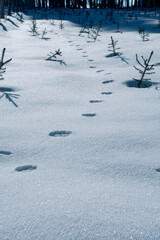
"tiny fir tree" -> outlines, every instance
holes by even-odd
[[[37,29],[38,29],[36,20],[34,18],[31,23],[33,25],[30,26],[32,34],[34,35],[32,36],[36,36],[38,34]]]
[[[22,24],[24,21],[23,14],[20,14],[19,16],[19,20]]]
[[[50,22],[51,25],[55,25],[55,23],[53,19],[51,19]]]
[[[41,38],[44,39],[46,34],[47,34],[46,27],[43,31],[42,29],[42,33]]]
[[[159,12],[158,23],[158,28],[160,28],[160,14]]]
[[[62,31],[64,28],[64,23],[61,21],[59,25],[59,27]]]
[[[17,94],[8,93],[5,88],[3,89],[2,87],[0,91],[3,94],[0,97],[1,100],[4,97],[8,100],[16,107],[18,107],[18,106],[13,99],[13,98],[17,98],[20,96]],[[5,65],[11,61],[12,59],[13,58],[7,59],[9,60],[4,61],[5,51],[7,49],[3,48],[2,53],[1,59],[0,62],[0,80],[4,80],[4,78],[2,76],[3,72],[4,74],[6,70],[6,68],[4,68],[4,64]]]
[[[94,21],[93,19],[90,19],[90,20],[89,26],[92,30]]]
[[[5,50],[7,49],[3,48],[2,53],[2,54],[0,62],[0,80],[3,80],[2,75],[6,70],[6,68],[2,67],[11,61],[12,59],[12,58],[6,61],[4,61]]]
[[[95,41],[96,41],[98,36],[100,36],[99,33],[101,30],[103,24],[101,20],[98,27],[99,28],[93,29],[92,30],[92,34],[91,35],[94,40]]]
[[[119,41],[115,41],[111,35],[111,42],[108,47],[109,49],[109,51],[113,53],[113,56],[117,56],[119,53],[118,54],[117,50],[121,49],[116,47],[116,46],[118,42]]]
[[[90,29],[88,27],[84,26],[80,29],[79,35],[80,37],[82,33],[87,33],[89,38],[90,33]]]
[[[120,26],[118,22],[116,25],[117,30],[116,28],[116,31],[117,33],[120,32]]]
[[[149,34],[147,33],[146,32],[144,28],[141,28],[138,30],[140,37],[141,35],[142,41],[149,41]]]
[[[152,80],[149,78],[145,78],[146,74],[147,75],[155,74],[154,70],[153,72],[155,66],[159,66],[160,64],[160,63],[150,64],[150,62],[154,52],[152,51],[150,54],[149,58],[147,59],[145,59],[142,55],[141,57],[143,61],[144,62],[140,62],[139,58],[138,60],[138,56],[136,53],[136,60],[139,65],[139,67],[134,66],[135,69],[140,73],[140,77],[139,79],[133,78],[137,83],[138,81],[137,87],[140,88],[144,80],[145,81]],[[146,87],[148,86],[146,85],[145,85]]]
[[[62,51],[61,53],[60,49],[56,50],[55,53],[51,52],[49,52],[51,53],[47,55],[50,56],[45,60],[50,61],[51,61],[56,58],[58,57],[56,56],[62,56]]]

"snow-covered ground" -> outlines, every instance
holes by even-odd
[[[113,14],[105,10],[92,11],[86,21],[86,12],[68,10],[63,15],[57,10],[47,15],[54,20],[54,26],[50,20],[42,18],[41,12],[24,15],[25,20],[22,24],[15,15],[0,23],[0,49],[6,48],[5,60],[13,58],[11,62],[6,65],[6,73],[3,74],[4,80],[0,82],[1,97],[4,93],[13,94],[11,103],[4,95],[0,100],[0,240],[68,240],[72,239],[101,240],[160,240],[160,234],[160,101],[160,67],[155,67],[155,74],[151,76],[151,86],[147,88],[127,87],[132,84],[132,79],[140,76],[133,66],[137,65],[135,55],[149,57],[151,50],[155,51],[151,62],[160,62],[160,28],[158,28],[158,13],[150,12],[113,11]],[[79,36],[79,32],[82,26],[90,23],[92,18],[96,28],[100,20],[104,21],[102,31],[95,42],[84,33]],[[111,41],[110,36],[119,41],[116,47],[120,47],[121,57],[109,57],[108,45]],[[36,16],[39,35],[34,37],[30,31],[32,15]],[[150,35],[149,41],[143,42],[138,32],[138,28],[145,28]],[[56,61],[46,61],[47,55],[59,49],[63,56],[57,56]],[[47,32],[45,39],[41,39],[41,32],[46,28]],[[64,29],[59,28],[61,16]],[[118,22],[121,32],[116,32]]]

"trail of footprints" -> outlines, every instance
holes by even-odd
[[[57,131],[53,131],[48,134],[50,137],[57,138],[67,137],[72,134],[72,131],[64,130],[55,130]],[[37,166],[35,165],[22,165],[24,166],[19,166],[15,168],[16,173],[17,172],[20,172],[36,170],[37,168]],[[73,41],[72,40],[68,40],[68,44],[69,42],[70,46],[74,46],[78,47],[76,49],[77,51],[81,51],[83,55],[81,56],[84,58],[88,58],[87,51],[83,51],[83,47],[82,49],[79,44],[74,45]],[[88,118],[92,118],[96,116],[96,113],[84,113],[83,112],[82,117]],[[0,151],[0,156],[3,155],[11,155],[12,153],[13,152],[5,151]],[[105,101],[103,100],[91,100],[88,102],[93,104],[96,103],[101,103]],[[114,80],[105,80],[107,81],[103,81],[102,84],[106,84],[114,82]],[[111,92],[101,92],[102,95],[110,95],[113,93]],[[104,71],[104,69],[99,69],[101,70],[97,70],[96,73],[99,73]],[[92,66],[92,65],[88,67],[92,69],[96,69],[96,66]],[[88,62],[94,62],[94,60],[92,59],[88,59]],[[66,38],[69,39],[69,37]],[[109,74],[104,74],[107,75]],[[156,170],[157,171],[160,169]]]
[[[67,137],[72,134],[72,131],[64,130],[55,130],[57,131],[53,131],[48,134],[50,137],[59,138],[63,137]],[[15,168],[15,171],[18,172],[29,171],[36,170],[37,168],[37,166],[35,165],[22,165],[24,166],[19,166]],[[70,43],[70,46],[75,46],[77,51],[82,51],[82,54],[86,54],[87,55],[82,55],[83,58],[88,58],[87,51],[83,51],[83,47],[82,49],[79,44],[74,45],[73,41],[71,40],[69,40],[68,43]],[[92,118],[96,116],[96,113],[84,113],[83,112],[82,117],[88,118]],[[90,100],[89,103],[93,104],[97,103],[101,103],[105,101],[104,100],[100,100],[94,99],[96,100]],[[0,151],[0,156],[3,155],[11,155],[12,153],[13,152],[5,151]],[[101,83],[103,84],[107,84],[112,83],[115,81],[113,80],[106,80]],[[108,92],[103,91],[105,92],[101,92],[101,95],[112,95],[112,92],[108,91]],[[100,69],[95,72],[98,73],[104,72],[104,69]],[[91,69],[96,69],[96,66],[93,65],[92,67],[92,65],[88,67]],[[88,59],[88,62],[94,62],[94,60],[92,59]],[[160,172],[160,168],[158,168],[154,170],[157,172]],[[108,75],[112,73],[106,73],[103,75]],[[66,38],[69,39],[69,37]]]

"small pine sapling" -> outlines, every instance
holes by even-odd
[[[9,93],[6,91],[1,89],[0,92],[3,94],[0,96],[0,100],[1,99],[4,97],[11,102],[12,102],[12,104],[16,107],[18,107],[16,103],[14,102],[13,98],[17,98],[20,96],[17,94],[13,94]],[[1,59],[0,62],[0,80],[3,80],[2,75],[6,70],[6,68],[2,67],[11,61],[12,59],[13,58],[7,59],[9,60],[4,61],[5,50],[7,49],[3,48],[2,53]]]
[[[119,41],[114,41],[113,37],[111,35],[111,42],[108,47],[110,52],[112,52],[113,56],[116,56],[120,54],[117,52],[117,50],[121,49],[116,47],[116,46],[118,42]]]
[[[157,15],[156,9],[153,15],[154,19],[156,19]]]
[[[144,80],[145,81],[152,80],[149,78],[145,78],[146,74],[147,75],[155,74],[154,70],[153,72],[155,66],[159,66],[160,64],[160,63],[150,64],[150,62],[154,52],[152,51],[150,54],[149,58],[147,59],[145,59],[142,55],[141,57],[143,61],[143,62],[142,64],[138,58],[138,56],[136,53],[136,60],[139,65],[140,65],[141,69],[135,66],[134,67],[140,74],[141,75],[139,79],[137,79],[133,78],[133,81],[134,79],[137,83],[138,81],[137,87],[140,88]],[[147,85],[146,86],[147,88]]]
[[[41,38],[44,39],[44,38],[47,33],[46,28],[43,30],[42,29],[42,33]]]
[[[48,15],[49,14],[45,13],[44,12],[43,17],[46,21],[47,20],[49,19]]]
[[[64,28],[64,23],[61,21],[59,25],[59,27],[62,31]]]
[[[24,21],[23,14],[20,14],[19,16],[19,20],[22,24]]]
[[[50,56],[45,60],[50,61],[51,61],[56,58],[58,57],[56,56],[62,56],[62,51],[61,53],[60,49],[56,50],[55,53],[51,52],[49,52],[51,53],[47,55]]]
[[[85,26],[81,28],[79,34],[80,37],[82,33],[87,33],[89,38],[90,33],[90,29]]]
[[[160,14],[159,12],[158,23],[158,28],[160,28]]]
[[[86,11],[86,20],[87,22],[90,15],[90,12]]]
[[[98,28],[92,30],[92,38],[94,39],[94,43],[96,41],[98,36],[100,36],[99,33],[101,30],[103,24],[101,20],[98,27]]]
[[[2,54],[0,62],[0,80],[3,80],[3,78],[1,78],[3,73],[6,71],[6,68],[2,67],[11,61],[12,59],[12,58],[6,61],[4,61],[5,50],[7,49],[3,48]]]
[[[38,34],[37,29],[38,29],[36,20],[34,18],[32,21],[32,25],[30,26],[33,36],[37,35]]]
[[[144,28],[140,28],[138,31],[138,32],[142,39],[142,41],[149,41],[149,34],[147,33],[146,32]]]
[[[118,33],[122,33],[120,30],[120,24],[118,23],[116,23],[116,32]]]
[[[50,22],[51,25],[55,25],[55,23],[53,19],[51,19]]]
[[[94,20],[92,19],[90,19],[89,28],[91,28],[92,30],[93,26]]]

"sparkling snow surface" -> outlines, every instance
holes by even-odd
[[[111,11],[93,11],[90,15],[87,24],[92,18],[97,27],[98,21],[103,20],[103,27],[96,43],[85,34],[79,35],[80,28],[86,23],[85,11],[82,11],[80,16],[76,16],[78,11],[67,11],[63,17],[64,29],[60,30],[59,9],[49,16],[54,19],[55,26],[48,20],[42,19],[42,12],[32,13],[25,17],[24,23],[20,23],[15,15],[9,18],[11,21],[1,21],[0,32],[0,52],[6,46],[5,59],[14,58],[11,62],[6,65],[6,73],[3,74],[4,80],[0,82],[0,97],[4,92],[20,95],[13,99],[18,108],[4,96],[0,100],[0,240],[110,240],[160,240],[160,84],[160,67],[155,67],[155,74],[151,76],[152,80],[149,88],[128,87],[128,81],[132,82],[132,77],[139,77],[139,73],[134,69],[133,65],[137,65],[134,54],[143,55],[146,59],[152,50],[154,51],[152,63],[160,62],[160,28],[158,28],[158,20],[154,18],[154,12],[147,15],[143,12],[133,12],[132,20],[128,11],[113,12],[114,21],[119,23],[121,33],[116,33],[116,25],[113,20],[105,15]],[[127,62],[122,57],[109,57],[108,45],[111,37],[118,41],[117,45]],[[38,18],[37,23],[39,34],[46,28],[47,32],[44,40],[40,36],[32,36],[30,29],[31,21],[33,14]],[[138,29],[143,27],[150,33],[149,41],[143,42],[138,33]],[[60,49],[63,55],[58,57],[53,61],[46,61],[47,54]]]

